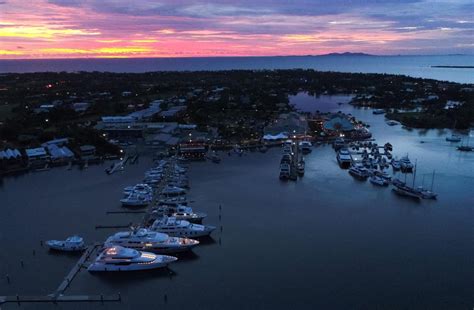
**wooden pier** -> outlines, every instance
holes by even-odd
[[[121,302],[121,297],[120,293],[112,295],[63,295],[76,276],[85,266],[86,262],[94,256],[99,248],[102,247],[102,243],[94,243],[93,245],[89,246],[58,287],[53,293],[48,295],[28,296],[19,295],[11,296],[0,296],[0,305],[6,303],[17,303],[19,306],[22,303],[48,303],[71,302]]]
[[[81,257],[61,283],[54,293],[51,295],[54,297],[61,296],[68,287],[74,278],[79,272],[84,265],[84,264],[91,256],[102,244],[98,243],[96,243],[88,247]]]
[[[57,296],[18,296],[20,295],[12,296],[0,296],[0,305],[4,303],[16,303],[20,305],[22,303],[48,303],[71,302],[121,302],[121,294],[116,294],[114,295],[71,295],[67,296],[63,295]]]

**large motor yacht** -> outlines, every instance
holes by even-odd
[[[165,216],[164,218],[158,219],[151,225],[150,230],[151,230],[167,234],[171,236],[182,237],[191,237],[196,238],[210,235],[211,232],[215,230],[215,226],[210,226],[197,224],[193,224],[188,221],[183,220],[179,220],[174,217],[169,217]]]
[[[178,259],[176,257],[163,255],[159,255],[148,252],[143,252],[132,249],[119,246],[106,247],[98,256],[94,262],[88,267],[88,271],[92,272],[95,271],[132,271],[152,269],[165,267]]]
[[[187,238],[171,237],[166,234],[147,230],[148,229],[142,228],[140,229],[132,230],[130,231],[118,232],[108,238],[105,243],[105,246],[113,246],[117,245],[142,251],[148,251],[156,253],[174,253],[187,251],[198,245],[199,241]]]
[[[340,167],[345,169],[349,168],[352,162],[352,157],[348,149],[346,148],[342,148],[338,151],[337,156],[337,160],[340,166]]]

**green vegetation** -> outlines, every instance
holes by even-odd
[[[398,120],[410,127],[427,128],[452,127],[455,122],[458,128],[467,128],[474,120],[474,86],[470,85],[383,74],[359,74],[328,72],[320,72],[312,70],[237,70],[233,71],[204,72],[154,72],[137,74],[127,73],[101,73],[97,72],[9,74],[0,76],[0,114],[4,121],[0,128],[0,139],[12,145],[28,146],[53,138],[71,136],[84,143],[100,145],[107,143],[93,128],[102,115],[124,115],[147,107],[151,101],[158,99],[170,99],[186,102],[187,110],[175,120],[180,122],[197,124],[200,130],[217,129],[221,138],[233,140],[258,138],[264,126],[273,120],[278,114],[291,110],[288,104],[288,95],[304,91],[314,95],[327,94],[354,94],[353,105],[408,111],[416,109],[417,113],[388,113],[388,117]],[[86,102],[91,105],[85,112],[74,112],[72,105],[78,102]],[[445,109],[447,100],[462,103],[453,109]],[[46,104],[55,106],[42,112],[37,109]],[[161,108],[170,108],[169,103],[165,100]]]

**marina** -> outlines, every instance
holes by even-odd
[[[470,267],[472,224],[469,216],[474,200],[469,193],[472,186],[474,159],[467,153],[457,152],[444,137],[450,132],[430,131],[407,131],[400,127],[388,127],[382,115],[374,115],[370,109],[355,109],[343,106],[347,112],[368,123],[375,139],[393,144],[393,157],[403,158],[407,152],[412,162],[417,163],[415,188],[431,178],[435,168],[437,200],[424,200],[420,203],[395,195],[389,188],[354,181],[339,165],[332,145],[324,143],[312,145],[312,151],[304,156],[304,175],[295,182],[279,182],[277,168],[282,157],[282,147],[270,147],[266,153],[245,151],[241,156],[220,154],[221,162],[218,166],[211,161],[190,162],[187,174],[193,185],[184,197],[156,197],[146,209],[124,209],[120,203],[124,188],[143,181],[145,171],[155,166],[151,158],[143,155],[137,165],[126,165],[122,171],[107,175],[104,171],[108,164],[92,166],[85,170],[58,168],[36,174],[29,174],[3,180],[0,197],[5,203],[0,223],[7,230],[15,232],[19,229],[12,224],[21,219],[26,227],[24,243],[0,254],[2,260],[0,290],[12,301],[16,295],[48,295],[77,262],[78,257],[49,252],[39,241],[79,233],[87,242],[105,241],[107,237],[134,224],[146,223],[154,204],[162,202],[188,203],[194,210],[208,214],[204,222],[216,225],[216,229],[190,253],[181,256],[166,270],[111,275],[77,272],[61,299],[85,296],[83,300],[110,300],[127,291],[121,303],[112,303],[116,309],[145,306],[149,292],[157,295],[156,304],[175,309],[192,306],[203,307],[211,302],[218,306],[237,309],[250,305],[258,307],[264,303],[277,309],[291,307],[303,308],[317,296],[317,306],[344,308],[368,303],[382,307],[426,307],[439,310],[444,302],[461,307],[472,302],[472,295],[460,288],[472,283],[472,273],[466,272]],[[288,259],[279,249],[294,248],[294,254],[303,262],[286,271],[280,268]],[[411,185],[414,173],[404,174],[389,167],[390,175]],[[0,237],[5,244],[17,244],[12,233]],[[400,282],[411,298],[397,299]],[[359,283],[368,277],[369,282],[358,288],[346,285],[347,281]],[[20,195],[25,186],[31,187],[31,198]],[[272,256],[271,265],[253,257]],[[442,258],[433,257],[441,245],[445,250]],[[291,283],[292,297],[277,292],[290,289],[287,283]],[[309,276],[315,278],[313,286],[307,286],[304,281]],[[34,308],[48,309],[47,304],[37,303]],[[160,193],[165,184],[157,183],[155,191]],[[99,303],[87,304],[92,309],[104,306]],[[76,219],[61,227],[66,217]],[[348,252],[357,253],[357,259],[349,259]],[[16,302],[8,302],[8,307],[17,308]],[[94,224],[98,224],[109,229],[95,229]],[[396,283],[385,280],[396,275]],[[366,273],[371,268],[377,268],[377,273]],[[444,284],[446,280],[453,284],[448,289]],[[56,307],[68,309],[61,302]],[[367,243],[373,248],[366,252]],[[275,246],[266,245],[270,239]],[[41,182],[46,176],[48,184]]]

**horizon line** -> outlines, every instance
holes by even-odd
[[[332,53],[320,54],[290,55],[245,55],[247,56],[239,55],[225,55],[203,56],[167,56],[133,57],[127,56],[123,57],[119,56],[109,57],[65,57],[43,58],[0,58],[0,61],[4,61],[47,60],[84,60],[107,59],[111,59],[115,60],[122,59],[187,59],[218,58],[248,58],[293,57],[312,57],[335,56],[348,56],[352,57],[356,56],[375,57],[417,57],[421,56],[425,57],[440,56],[474,56],[474,53],[471,54],[465,53],[430,54],[372,54],[361,52],[336,52]]]

